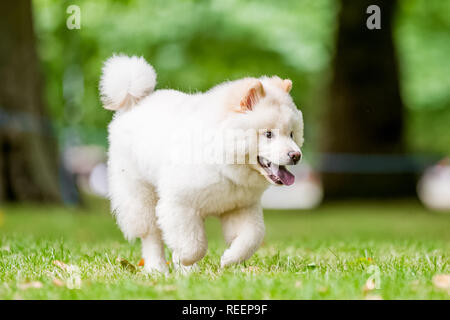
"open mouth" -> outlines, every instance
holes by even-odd
[[[258,156],[257,159],[260,166],[266,171],[268,178],[276,184],[281,185],[286,185],[288,186],[293,184],[295,180],[295,176],[284,167],[286,166],[274,164],[264,157]]]

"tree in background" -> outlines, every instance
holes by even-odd
[[[333,72],[326,112],[323,124],[322,149],[325,153],[323,159],[323,181],[326,197],[358,197],[411,195],[415,189],[414,176],[404,170],[408,168],[407,160],[400,155],[406,150],[403,137],[404,127],[404,108],[400,95],[398,70],[392,35],[392,19],[395,7],[395,1],[384,1],[364,0],[360,1],[342,0],[340,10],[336,52],[332,67]],[[366,13],[367,8],[374,4],[381,8],[381,29],[367,29],[366,20],[370,15]]]
[[[38,60],[36,52],[32,17],[31,0],[21,0],[19,1],[2,1],[0,5],[0,30],[2,42],[0,49],[0,78],[2,82],[0,89],[0,201],[23,201],[56,202],[61,200],[58,179],[58,161],[56,141],[52,132],[50,122],[47,117],[41,91],[42,80],[38,71]]]

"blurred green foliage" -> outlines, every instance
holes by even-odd
[[[401,0],[399,3],[394,33],[397,47],[401,77],[402,96],[407,108],[406,118],[408,142],[413,151],[424,152],[428,151],[445,153],[450,156],[450,20],[450,1],[430,0]]]
[[[294,85],[292,93],[297,104],[304,112],[306,120],[307,147],[313,148],[318,125],[307,125],[319,121],[334,48],[339,2],[334,0],[289,0],[280,1],[258,0],[210,0],[206,1],[184,0],[65,1],[49,0],[34,0],[34,13],[39,52],[46,81],[46,95],[49,108],[63,143],[93,143],[106,144],[106,126],[112,115],[101,108],[98,92],[98,83],[103,61],[114,53],[143,55],[158,71],[158,88],[172,88],[189,91],[205,90],[221,81],[247,76],[276,75],[293,79]],[[399,56],[403,96],[407,107],[407,137],[412,151],[450,152],[450,78],[450,61],[448,57],[450,46],[450,1],[401,0],[394,30]],[[70,30],[66,28],[67,8],[71,3],[81,7],[81,30]]]

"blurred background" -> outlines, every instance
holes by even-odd
[[[158,71],[158,88],[172,88],[190,92],[206,90],[221,81],[248,76],[275,75],[293,80],[292,96],[305,117],[304,163],[293,170],[298,178],[292,188],[271,188],[262,196],[265,208],[312,208],[331,200],[400,198],[419,199],[426,207],[450,211],[450,100],[450,2],[436,0],[362,1],[337,0],[231,1],[158,0],[96,1],[19,0],[0,3],[0,64],[0,201],[8,202],[59,203],[70,206],[82,205],[86,193],[104,197],[107,191],[106,176],[107,125],[113,115],[101,107],[98,86],[102,63],[114,53],[143,55]],[[370,30],[366,27],[367,7],[376,3],[381,9],[381,29]],[[73,26],[77,12],[79,10],[79,28]]]

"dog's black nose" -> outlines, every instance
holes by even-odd
[[[299,151],[291,151],[287,153],[289,154],[288,155],[295,165],[300,160],[302,155],[301,154]]]

